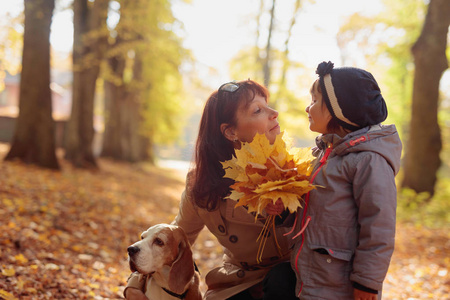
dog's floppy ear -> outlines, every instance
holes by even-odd
[[[184,232],[181,228],[177,228],[174,232],[174,234],[178,243],[178,255],[172,266],[169,274],[169,278],[168,282],[170,290],[181,295],[184,291],[184,289],[187,284],[192,278],[194,274],[194,267],[191,248]]]

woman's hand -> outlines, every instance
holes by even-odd
[[[127,288],[125,292],[125,296],[127,300],[148,300],[148,299],[142,291],[135,288]]]
[[[360,290],[356,288],[354,288],[354,299],[357,300],[377,300],[379,295],[371,293]]]
[[[269,215],[280,215],[285,209],[284,205],[280,197],[275,203],[276,204],[270,203],[269,202],[265,208],[266,213]]]

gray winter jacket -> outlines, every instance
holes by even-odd
[[[295,233],[309,221],[304,233],[296,238],[291,260],[291,264],[297,276],[297,284],[296,291],[300,299],[353,299],[353,283],[378,291],[380,299],[382,287],[394,248],[396,213],[396,187],[394,179],[399,170],[402,145],[394,125],[386,126],[378,125],[364,128],[349,134],[342,138],[336,135],[323,135],[316,139],[317,148],[312,150],[318,160],[313,173],[316,189],[311,192],[303,210],[299,210]],[[327,160],[322,159],[330,146]]]

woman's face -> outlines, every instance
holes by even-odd
[[[237,124],[234,129],[234,133],[238,140],[242,142],[251,142],[256,133],[265,134],[269,141],[273,143],[280,132],[280,127],[277,120],[278,112],[268,106],[268,104],[263,96],[256,95],[252,101],[250,102],[248,106],[241,104],[237,112]]]
[[[332,117],[326,106],[323,102],[322,94],[320,94],[318,88],[319,82],[320,81],[316,80],[313,85],[311,89],[311,96],[312,100],[310,105],[305,109],[308,114],[309,122],[309,126],[310,130],[316,132],[324,134],[328,133],[327,130],[327,126]]]

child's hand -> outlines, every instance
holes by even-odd
[[[378,299],[378,295],[376,294],[370,293],[354,288],[354,300],[376,300]]]
[[[285,209],[284,205],[281,199],[280,198],[274,203],[276,204],[271,203],[267,204],[267,205],[265,208],[266,213],[269,215],[280,215]]]
[[[125,294],[127,300],[148,300],[148,299],[142,291],[135,288],[127,288]]]

